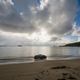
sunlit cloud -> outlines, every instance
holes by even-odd
[[[45,29],[41,29],[40,32],[36,32],[32,33],[32,35],[30,37],[31,40],[38,42],[46,42],[50,41],[51,37],[46,31]]]
[[[39,9],[37,10],[43,10],[48,4],[49,0],[37,0],[40,2],[37,8]]]
[[[40,32],[36,32],[31,34],[25,33],[18,33],[8,32],[0,31],[0,35],[1,39],[0,40],[1,44],[0,45],[16,45],[20,44],[21,45],[25,45],[29,44],[30,45],[35,43],[36,44],[45,43],[50,41],[50,38],[51,36],[47,34],[48,33],[44,30],[46,29],[41,29],[41,31]]]
[[[76,25],[76,23],[73,24],[72,34],[70,35],[75,36],[76,36],[80,37],[80,27]]]

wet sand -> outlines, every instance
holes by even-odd
[[[16,63],[12,64],[8,64],[0,65],[0,80],[80,80],[80,59],[72,59],[70,60],[49,60],[37,61],[29,63],[24,63],[14,64]]]

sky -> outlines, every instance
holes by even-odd
[[[0,45],[12,45],[21,44],[44,43],[49,43],[57,45],[65,44],[67,43],[80,41],[80,0],[0,0]]]

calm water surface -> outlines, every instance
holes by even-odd
[[[71,57],[79,57],[80,55],[80,48],[78,47],[55,47],[41,46],[34,46],[30,47],[32,46],[29,46],[25,47],[0,47],[0,60],[1,58],[0,63],[3,62],[14,61],[12,58],[15,58],[15,61],[24,61],[27,60],[25,61],[33,60],[32,57],[37,54],[43,54],[51,58],[56,59],[54,58],[58,59],[64,57],[64,58],[68,57],[66,58]],[[28,57],[26,58],[21,58],[23,57]],[[9,59],[11,60],[8,60]]]

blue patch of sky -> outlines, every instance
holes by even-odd
[[[28,0],[22,0],[22,1],[20,0],[20,2],[15,0],[12,0],[14,2],[14,8],[17,10],[18,13],[23,12],[26,10],[30,7],[28,7],[28,2],[30,4],[30,2],[33,3],[33,5],[39,6],[41,3],[40,3],[40,0],[33,0],[33,1],[31,0],[31,1],[28,1]],[[32,2],[31,1],[32,1]]]
[[[40,4],[40,0],[35,0],[37,4]]]
[[[40,0],[35,0],[38,7],[41,3]]]
[[[80,0],[77,0],[77,3],[79,7],[80,5]]]
[[[18,3],[17,4],[15,0],[11,0],[14,2],[14,8],[15,8],[17,12],[23,12],[24,10],[24,5],[26,4],[23,5]]]
[[[77,27],[80,27],[80,0],[77,0],[77,10],[75,20]]]
[[[30,6],[28,6],[29,4],[33,3],[32,5],[34,4],[34,0],[33,1],[31,0],[30,2],[29,0],[20,0],[20,1],[17,1],[17,0],[12,0],[14,2],[14,6],[16,10],[19,12],[23,12],[28,9]],[[32,2],[31,1],[32,1]]]

